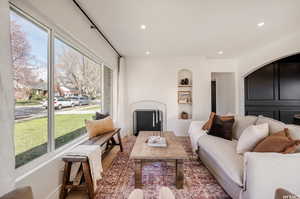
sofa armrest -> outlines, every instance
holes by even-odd
[[[258,153],[250,152],[244,154],[244,182],[243,199],[260,198],[274,198],[274,194],[276,189],[280,187],[287,189],[296,194],[300,194],[300,179],[299,175],[300,161],[300,153],[291,154],[269,153]]]
[[[194,153],[197,150],[198,146],[197,144],[200,137],[204,135],[206,135],[206,131],[202,130],[202,126],[204,125],[205,121],[192,121],[189,128],[188,133],[190,138],[193,151]]]

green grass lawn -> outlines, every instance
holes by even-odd
[[[30,120],[16,123],[15,128],[15,154],[17,155],[28,150],[43,144],[47,142],[47,118],[38,118]],[[55,115],[55,138],[61,137],[71,133],[85,126],[84,121],[86,119],[92,119],[93,114],[66,114],[62,115]],[[70,140],[64,140],[66,142]],[[72,138],[74,137],[69,137]]]
[[[29,106],[36,105],[40,105],[42,101],[40,100],[17,100],[16,102],[16,106]]]
[[[84,110],[85,111],[89,110],[94,111],[99,111],[100,113],[100,106],[98,105],[91,105],[93,106],[83,107],[85,108],[80,108],[80,110]]]

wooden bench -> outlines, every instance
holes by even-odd
[[[60,194],[60,199],[65,199],[68,193],[68,192],[76,190],[85,191],[87,192],[90,199],[94,199],[94,187],[91,174],[89,162],[87,157],[79,156],[65,155],[62,159],[65,163],[63,178],[62,186]],[[120,129],[115,129],[114,131],[98,136],[91,138],[83,143],[81,144],[88,145],[98,145],[102,147],[106,144],[105,150],[101,157],[104,158],[113,147],[117,145],[120,146],[120,151],[123,152],[123,148],[120,133]],[[73,181],[70,181],[70,176],[72,164],[80,161],[81,165]],[[114,138],[115,134],[118,138],[118,144]]]
[[[94,145],[98,145],[102,147],[106,144],[107,144],[105,150],[105,151],[102,155],[102,157],[105,157],[110,150],[115,146],[119,145],[120,147],[120,151],[123,152],[123,148],[120,133],[120,128],[118,128],[111,132],[98,136],[91,138],[83,143],[83,144]],[[115,135],[117,135],[119,143],[116,142],[114,138]]]

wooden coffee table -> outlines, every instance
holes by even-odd
[[[160,161],[171,161],[175,162],[176,166],[176,179],[175,181],[177,189],[183,188],[184,175],[183,172],[183,160],[188,158],[188,157],[183,147],[173,132],[163,132],[163,136],[166,138],[168,146],[164,148],[162,147],[151,147],[147,145],[146,141],[148,137],[155,134],[157,135],[160,133],[153,131],[144,131],[140,132],[137,138],[134,146],[130,156],[131,159],[134,159],[135,165],[135,188],[142,188],[142,166],[143,162],[149,162],[149,161],[153,162]]]

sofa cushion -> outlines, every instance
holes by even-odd
[[[237,144],[237,153],[241,154],[252,151],[257,144],[258,143],[264,138],[268,136],[269,132],[269,128],[267,123],[263,123],[265,124],[256,125],[252,125],[246,128],[240,137]]]
[[[286,127],[284,130],[277,133],[271,134],[273,135],[268,136],[262,140],[257,144],[253,150],[253,152],[270,152],[285,153],[286,149],[294,145],[294,141],[289,135],[288,130]]]
[[[210,130],[211,127],[213,123],[214,118],[216,114],[215,112],[211,112],[211,113],[207,122],[202,126],[202,130],[206,130],[206,131]]]
[[[268,123],[269,125],[269,133],[271,134],[276,133],[285,129],[283,128],[286,128],[286,124],[277,120],[270,118],[262,116],[259,116],[256,122],[256,126],[257,125],[265,123]]]
[[[111,115],[108,113],[103,114],[103,113],[96,112],[95,116],[95,120],[100,120],[105,118],[109,116]]]
[[[235,116],[235,121],[233,126],[232,133],[233,139],[239,139],[243,131],[248,127],[252,125],[254,125],[258,118],[259,117],[253,116]]]
[[[298,125],[292,125],[288,124],[290,125],[286,125],[286,129],[287,127],[289,132],[290,137],[294,140],[300,140],[300,126]],[[300,146],[298,146],[296,150],[296,152],[300,152]]]
[[[234,116],[220,116],[216,115],[214,118],[213,123],[209,131],[208,132],[209,135],[211,135],[223,138],[228,140],[232,140],[232,129],[234,122]]]
[[[235,183],[240,186],[244,185],[243,184],[243,156],[236,153],[236,147],[237,143],[235,140],[233,141],[228,140],[213,136],[207,135],[208,136],[203,136],[199,139],[198,143],[200,150],[205,150],[206,153],[211,156],[211,160],[212,159],[218,164],[216,165],[209,165],[209,166],[214,168],[214,170],[218,170],[221,169],[221,171],[218,171],[224,173],[230,179]]]

